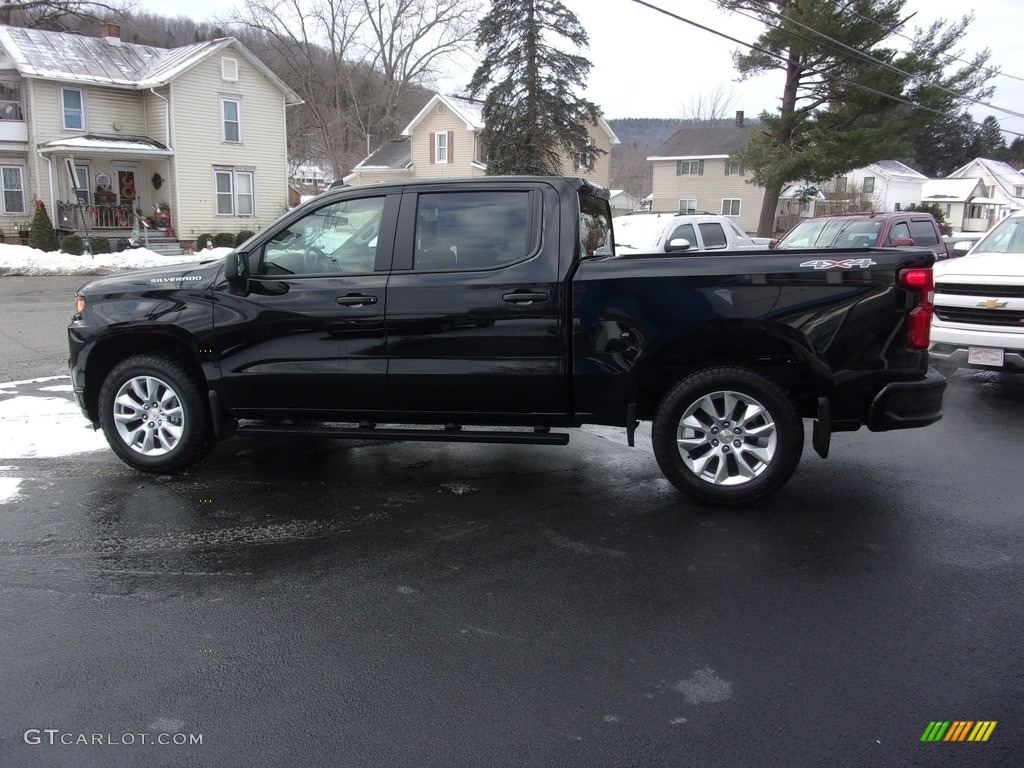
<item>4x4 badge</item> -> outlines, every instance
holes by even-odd
[[[811,268],[818,270],[837,268],[849,269],[856,267],[866,269],[877,263],[870,259],[856,259],[834,260],[820,259],[801,263],[799,266],[803,268]]]

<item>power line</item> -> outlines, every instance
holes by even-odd
[[[744,41],[709,27],[693,20],[654,5],[644,0],[633,0],[631,1],[662,14],[754,51],[758,52],[778,61],[789,64],[786,58],[764,47]],[[939,115],[947,115],[948,112],[929,107],[897,95],[878,90],[835,74],[814,67],[804,66],[804,70],[818,75],[823,78],[839,82],[860,90],[911,106],[917,109]],[[1004,132],[1017,136],[1024,136],[1023,134],[1008,130]],[[786,67],[776,67],[782,70]],[[982,125],[972,120],[977,125]]]
[[[1014,117],[1024,118],[1024,113],[1016,112],[960,93],[940,84],[931,83],[924,77],[910,73],[890,63],[862,51],[857,50],[830,36],[785,14],[776,12],[760,3],[750,0],[766,14],[804,29],[826,41],[837,45],[868,63],[872,63],[916,81],[922,82],[954,96],[961,101],[987,107]],[[735,10],[741,15],[758,21],[774,29],[786,32],[809,42],[819,44],[804,35],[787,30],[739,10]],[[866,21],[871,21],[883,30],[888,29],[878,22],[864,17],[859,14],[854,14]],[[835,53],[841,53],[837,49],[831,48]]]

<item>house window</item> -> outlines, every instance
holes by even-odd
[[[474,134],[474,154],[475,162],[485,165],[488,160],[487,149],[479,134]]]
[[[63,128],[67,130],[84,130],[84,106],[83,93],[80,89],[60,88]]]
[[[10,81],[0,81],[0,120],[6,120],[23,121],[24,119],[22,96],[22,87],[20,82]]]
[[[1020,185],[1016,185],[1014,188],[1014,197],[1024,197],[1024,186]]]
[[[948,218],[951,216],[951,204],[940,204],[940,208],[943,212],[945,217]]]
[[[875,186],[875,177],[865,177],[863,181],[863,193],[873,193]]]
[[[435,135],[435,145],[434,162],[438,164],[445,164],[449,163],[449,153],[448,132],[437,132]]]
[[[581,169],[592,169],[593,167],[594,157],[592,151],[584,150],[578,154],[578,167]],[[587,147],[592,147],[594,143],[592,138],[588,138]]]
[[[223,57],[221,60],[222,75],[221,76],[224,81],[236,81],[239,79],[238,72],[238,63],[237,59],[229,57]]]
[[[847,177],[837,177],[835,184],[837,192],[841,193],[845,193],[847,190],[848,181]]]
[[[900,202],[896,202],[894,205],[894,210],[898,212],[902,210],[902,206]]]
[[[696,199],[679,199],[678,210],[679,214],[692,214],[696,212],[696,207],[697,203]]]
[[[704,175],[704,160],[678,160],[676,168],[676,175]]]
[[[811,199],[802,199],[800,202],[800,213],[810,213],[811,209]]]
[[[0,187],[2,191],[3,213],[9,215],[26,213],[24,182],[24,173],[21,166],[0,166]]]
[[[745,167],[738,161],[727,160],[725,163],[725,176],[741,176],[745,175]]]
[[[241,143],[241,131],[240,100],[236,98],[221,97],[222,125],[222,141],[226,143]]]
[[[721,214],[727,216],[739,216],[741,209],[741,200],[736,198],[732,199],[727,198],[722,200]]]
[[[226,169],[216,169],[215,174],[216,211],[218,215],[233,216],[254,216],[254,173],[250,170]]]

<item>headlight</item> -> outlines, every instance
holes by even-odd
[[[86,306],[86,300],[84,296],[76,294],[76,304],[75,313],[80,316],[83,313]]]

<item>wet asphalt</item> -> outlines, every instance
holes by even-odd
[[[566,448],[235,439],[222,444],[195,470],[178,477],[146,476],[125,467],[107,450],[60,458],[1,459],[0,477],[21,477],[20,495],[0,505],[0,766],[1011,766],[1024,764],[1024,503],[1024,378],[961,372],[951,379],[943,422],[921,431],[837,434],[827,462],[807,448],[799,471],[781,493],[753,509],[718,511],[690,505],[663,479],[644,441],[634,450],[593,434],[577,433]],[[933,720],[997,721],[987,743],[923,743],[922,733]],[[22,396],[41,390],[39,383],[16,387]]]

